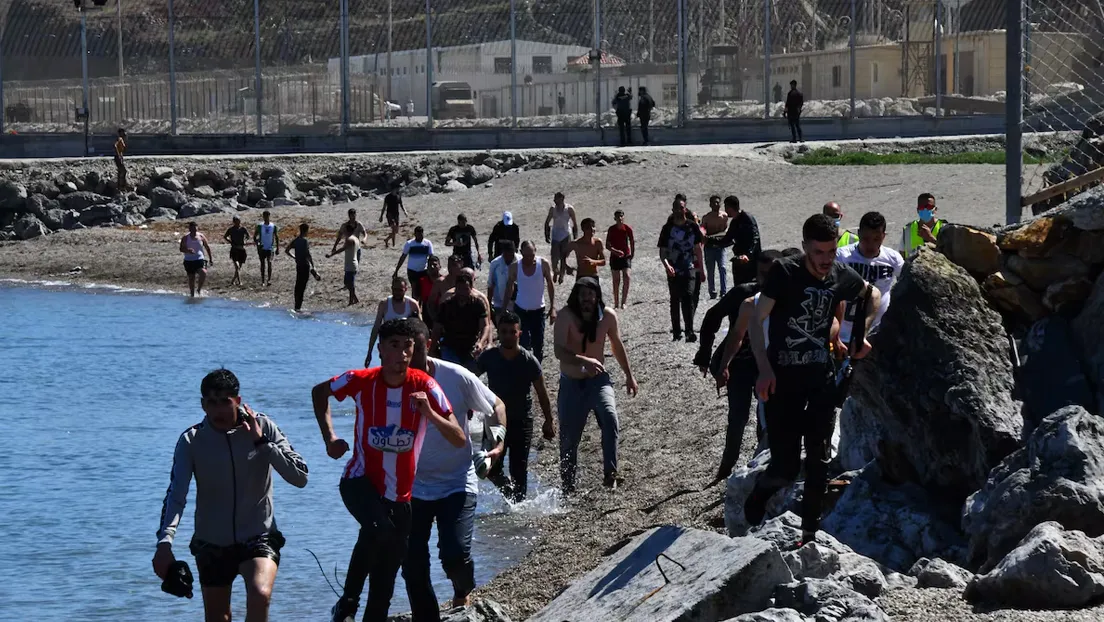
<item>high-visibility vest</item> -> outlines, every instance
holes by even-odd
[[[840,248],[847,246],[854,243],[857,243],[859,240],[858,236],[848,230],[844,230],[841,235],[838,241],[837,247]]]
[[[919,249],[926,242],[919,234],[920,220],[914,220],[905,227],[902,238],[902,254],[909,255]],[[939,232],[944,224],[944,221],[936,219],[931,229],[933,235],[938,236]]]

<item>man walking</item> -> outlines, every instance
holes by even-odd
[[[528,240],[522,243],[521,250],[522,259],[511,266],[508,273],[505,297],[506,308],[516,312],[520,319],[520,346],[532,352],[539,362],[543,362],[545,326],[545,289],[548,295],[549,325],[556,321],[555,298],[555,284],[551,268],[546,260],[537,256],[533,242]]]
[[[545,241],[551,244],[550,256],[555,279],[557,283],[563,283],[567,268],[567,259],[570,252],[570,245],[577,236],[578,230],[574,207],[565,203],[565,198],[563,192],[557,192],[554,197],[554,205],[550,208],[544,224]]]
[[[278,227],[270,219],[270,212],[266,209],[262,214],[263,222],[256,225],[253,238],[256,245],[260,268],[262,285],[267,286],[271,285],[272,273],[272,264],[275,254],[279,253],[279,242]]]
[[[228,242],[231,246],[230,253],[230,259],[234,267],[234,276],[229,284],[233,285],[236,284],[241,286],[240,271],[247,259],[247,254],[245,246],[246,239],[249,239],[249,234],[246,228],[242,226],[240,217],[234,216],[232,219],[232,225],[224,234],[224,241]]]
[[[502,254],[491,261],[489,268],[488,286],[487,297],[490,302],[492,320],[497,317],[498,312],[505,309],[506,301],[506,290],[510,269],[516,262],[516,256],[514,243],[508,239],[499,243]]]
[[[402,211],[403,215],[409,218],[409,215],[403,204],[401,195],[394,189],[385,196],[381,210],[379,221],[383,222],[384,216],[386,215],[388,225],[390,229],[390,234],[384,240],[385,244],[385,248],[396,245],[400,222],[399,212]]]
[[[345,240],[350,236],[355,236],[360,240],[362,248],[367,241],[367,232],[364,226],[357,219],[357,213],[356,209],[350,208],[348,211],[348,220],[340,226],[331,252],[337,251],[339,245],[343,245]],[[357,260],[361,259],[360,251],[358,250]]]
[[[613,384],[605,366],[605,344],[608,337],[612,353],[624,373],[626,390],[630,396],[635,396],[638,389],[620,336],[616,311],[604,305],[598,281],[585,276],[577,280],[565,306],[555,320],[554,351],[560,363],[560,380],[557,403],[560,433],[560,470],[563,492],[568,495],[575,491],[578,447],[590,412],[594,411],[601,429],[604,479],[602,484],[614,489],[619,485],[617,451],[619,428]]]
[[[359,304],[359,299],[356,293],[356,277],[359,270],[359,262],[357,259],[358,252],[360,248],[360,240],[354,236],[349,236],[346,240],[344,247],[327,255],[327,259],[339,253],[344,252],[344,288],[348,290],[349,294],[349,306]]]
[[[411,525],[411,499],[417,464],[428,428],[432,426],[452,447],[466,447],[466,436],[453,413],[453,409],[437,382],[424,372],[410,367],[417,335],[425,329],[416,325],[414,320],[390,320],[380,328],[380,368],[350,370],[315,386],[312,391],[312,403],[328,455],[336,461],[349,451],[349,444],[335,433],[329,402],[331,395],[338,401],[354,398],[356,416],[353,454],[344,469],[339,489],[344,505],[360,525],[359,535],[351,555],[341,597],[331,610],[332,622],[354,622],[364,584],[370,579],[364,621],[380,622],[386,621],[397,573],[406,556]]]
[[[520,227],[515,223],[511,212],[507,211],[503,213],[501,221],[495,224],[488,239],[487,247],[488,249],[488,256],[492,261],[503,253],[500,243],[508,241],[512,242],[516,251],[520,244]]]
[[[125,129],[119,128],[117,134],[117,138],[114,144],[114,161],[117,167],[116,192],[121,194],[128,190],[128,181],[127,177],[128,173],[124,160],[124,156],[127,146],[126,142],[127,136]]]
[[[803,228],[804,254],[777,261],[772,266],[762,288],[755,315],[750,324],[751,343],[758,370],[756,393],[764,404],[768,443],[771,450],[771,465],[759,478],[744,507],[746,521],[753,526],[761,524],[765,515],[767,502],[774,493],[797,478],[801,470],[801,445],[805,448],[805,481],[802,511],[802,543],[812,541],[819,526],[822,501],[826,491],[828,446],[833,432],[837,399],[834,368],[829,348],[835,311],[840,303],[866,297],[868,308],[865,320],[868,326],[878,310],[880,293],[865,283],[856,272],[836,260],[838,231],[831,219],[821,213],[806,219]],[[769,345],[761,323],[769,321]],[[864,356],[869,347],[866,343],[857,356]]]
[[[470,268],[466,268],[455,278],[455,292],[441,303],[436,324],[432,332],[431,352],[439,351],[442,358],[449,362],[456,363],[470,370],[474,368],[474,359],[491,344],[491,329],[489,304],[474,291],[474,273]]]
[[[673,339],[677,341],[682,339],[684,326],[687,343],[692,343],[697,341],[693,325],[698,293],[698,279],[704,278],[700,267],[703,263],[702,250],[703,235],[699,226],[687,218],[685,210],[677,200],[673,205],[671,219],[661,229],[658,245],[661,262],[666,272],[670,298],[670,313]],[[680,309],[683,322],[680,325]]]
[[[797,80],[791,80],[790,85],[790,89],[787,95],[784,107],[784,112],[789,125],[792,137],[791,143],[804,142],[800,121],[800,117],[802,112],[804,101],[803,94],[797,89]]]
[[[307,237],[309,226],[306,222],[299,225],[299,235],[289,243],[284,252],[294,260],[296,265],[296,279],[294,287],[294,309],[297,313],[301,310],[306,288],[310,277],[314,276],[315,280],[321,280],[314,266]]]
[[[207,240],[205,236],[198,232],[197,224],[193,221],[188,223],[189,233],[182,237],[179,246],[179,251],[184,254],[184,265],[188,278],[190,297],[195,297],[197,293],[201,296],[207,273],[207,264],[213,267],[214,259]]]
[[[426,430],[412,492],[410,537],[407,556],[402,569],[414,621],[433,621],[441,619],[438,601],[431,579],[429,542],[434,521],[437,527],[439,556],[442,567],[453,586],[452,608],[470,604],[470,595],[475,587],[475,570],[471,552],[478,488],[477,471],[473,463],[472,444],[468,428],[469,417],[474,413],[484,413],[484,435],[491,433],[492,429],[507,424],[504,403],[471,372],[458,365],[427,356],[427,338],[423,324],[416,322],[418,329],[411,367],[426,372],[436,381],[453,408],[464,435],[465,445],[455,446],[445,439],[442,433],[429,426]],[[486,456],[493,462],[500,459],[504,446],[501,441]]]
[[[274,517],[272,470],[290,484],[299,488],[307,486],[308,467],[274,422],[242,402],[238,378],[228,369],[218,369],[206,375],[200,383],[201,404],[206,417],[181,435],[176,444],[169,485],[163,505],[153,568],[157,576],[164,580],[186,563],[177,561],[171,549],[186,505],[191,479],[196,480],[195,529],[189,548],[196,560],[206,620],[230,620],[232,583],[241,574],[246,586],[246,620],[266,621],[284,540]]]
[[[903,229],[901,245],[903,255],[907,257],[913,254],[926,243],[936,243],[937,237],[945,222],[935,217],[937,210],[935,197],[929,193],[923,193],[918,196],[916,208],[918,219],[907,224]]]
[[[479,249],[478,237],[475,228],[469,224],[465,215],[461,213],[457,217],[457,225],[451,226],[446,235],[445,245],[453,247],[453,255],[461,258],[464,268],[475,268],[472,249],[473,243],[478,256],[478,263],[482,264],[483,256]]]
[[[580,224],[582,235],[572,243],[571,249],[574,253],[576,262],[577,278],[591,277],[599,281],[599,268],[606,265],[603,241],[595,236],[595,221],[590,218],[584,218]]]
[[[832,220],[839,231],[839,238],[836,246],[840,248],[859,242],[858,236],[848,230],[842,228],[842,221],[844,217],[841,206],[835,202],[827,202],[822,209],[822,213],[827,216]]]
[[[650,144],[649,133],[649,126],[653,109],[655,108],[655,101],[644,86],[639,86],[638,92],[637,116],[639,120],[641,131],[643,144],[646,146]]]
[[[414,298],[423,303],[425,298],[423,280],[427,278],[427,268],[428,258],[435,253],[432,242],[424,238],[424,228],[419,225],[414,228],[414,237],[405,243],[400,257],[396,265],[393,276],[397,276],[398,272],[404,261],[407,261],[407,278],[411,286]]]
[[[625,86],[620,86],[611,104],[615,110],[620,137],[620,146],[631,146],[632,142],[631,133],[632,103],[632,98],[631,94],[627,92]]]
[[[377,307],[377,311],[370,335],[369,345],[365,360],[365,367],[369,367],[379,332],[380,327],[388,321],[393,319],[420,318],[421,310],[418,303],[407,295],[408,287],[406,280],[398,276],[392,276],[391,295],[380,302]]]
[[[875,331],[890,303],[892,285],[900,275],[904,265],[904,259],[897,251],[884,245],[886,234],[886,220],[879,212],[868,212],[860,219],[858,242],[837,249],[837,260],[856,271],[866,282],[871,284],[880,292],[880,304],[876,314],[870,325],[870,334]],[[849,344],[852,326],[855,319],[856,305],[848,303],[841,324],[839,338],[842,343]]]
[[[761,239],[756,219],[744,210],[742,210],[738,197],[731,195],[724,198],[724,208],[729,221],[728,231],[720,243],[721,248],[732,247],[732,280],[734,284],[744,283],[754,281],[756,277],[755,267],[761,248]]]
[[[722,202],[720,196],[714,195],[709,198],[710,211],[702,219],[702,226],[705,230],[704,249],[704,260],[708,278],[708,287],[711,300],[717,298],[717,291],[714,280],[715,272],[719,272],[720,296],[724,296],[728,289],[727,276],[727,260],[725,247],[721,245],[727,231],[729,218],[726,213],[721,212]]]
[[[478,373],[486,373],[490,389],[504,401],[506,417],[505,455],[509,460],[509,478],[503,476],[503,461],[498,461],[487,476],[503,493],[506,498],[515,503],[523,501],[527,494],[528,461],[534,426],[531,389],[536,392],[544,417],[542,431],[544,440],[552,440],[556,433],[549,399],[540,363],[532,353],[520,346],[520,317],[511,311],[505,310],[498,317],[497,329],[500,345],[483,352],[477,359]]]
[[[560,116],[561,115],[565,114],[566,103],[566,99],[561,91],[557,96],[557,105]]]
[[[624,212],[619,209],[614,212],[615,224],[607,230],[606,249],[610,251],[610,259],[609,263],[612,276],[614,309],[624,309],[627,303],[627,299],[630,286],[631,272],[631,263],[635,250],[635,240],[632,228],[624,222]]]

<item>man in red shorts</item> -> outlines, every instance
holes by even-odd
[[[385,322],[380,329],[380,368],[350,370],[315,386],[312,392],[313,405],[329,457],[337,460],[349,451],[349,444],[338,436],[333,427],[329,402],[331,395],[341,402],[351,396],[356,404],[355,438],[352,457],[345,467],[339,488],[344,504],[362,526],[349,563],[343,595],[331,610],[331,619],[338,622],[354,620],[365,581],[370,580],[364,621],[386,620],[398,571],[406,555],[411,519],[410,503],[417,462],[428,423],[437,427],[443,437],[455,447],[464,447],[468,439],[453,414],[451,405],[436,381],[424,372],[410,367],[416,336],[427,331],[422,323],[414,319],[396,319]]]
[[[614,213],[615,224],[607,230],[606,247],[610,252],[610,268],[612,274],[614,309],[624,309],[626,304],[630,285],[631,263],[635,249],[635,242],[633,229],[624,222],[624,212],[618,208]]]

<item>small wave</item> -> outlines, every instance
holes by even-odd
[[[44,279],[0,278],[0,284],[6,284],[47,289],[67,289],[100,290],[117,293],[133,293],[163,295],[176,295],[174,291],[163,289],[154,289],[154,290],[94,282],[78,283],[72,281]]]

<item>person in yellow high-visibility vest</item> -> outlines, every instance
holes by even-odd
[[[835,202],[827,202],[822,209],[822,213],[833,220],[839,232],[839,236],[836,247],[841,248],[859,242],[858,236],[854,233],[842,228],[843,213],[840,205]]]
[[[937,210],[935,198],[930,192],[918,195],[917,208],[918,219],[907,224],[902,231],[901,253],[906,257],[914,253],[926,243],[935,243],[938,235],[943,226],[946,222],[935,217]]]

